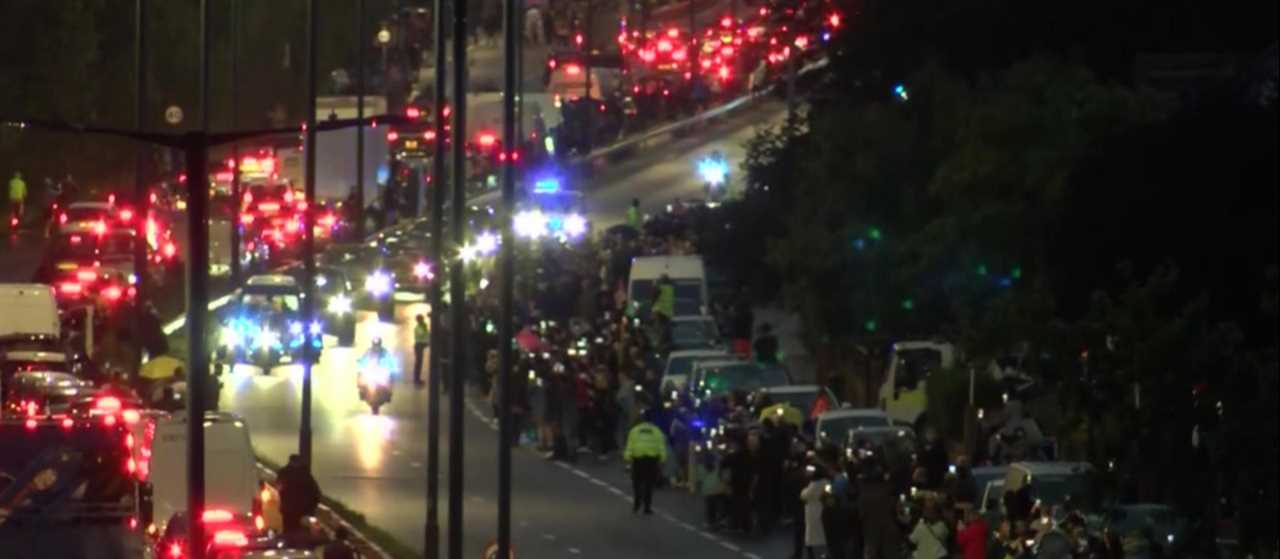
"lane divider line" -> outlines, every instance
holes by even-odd
[[[708,531],[699,528],[682,520],[665,510],[655,507],[654,511],[664,520],[687,531],[699,534],[704,538],[722,547],[735,553],[741,554],[747,559],[762,559],[759,555],[743,551],[741,547],[733,544]],[[552,461],[552,463],[576,476],[586,480],[590,483],[601,487],[627,502],[631,502],[631,496],[622,489],[604,480],[598,478],[565,462],[557,461]],[[467,411],[480,421],[489,424],[492,420],[482,412],[480,408],[471,400],[466,400]],[[574,548],[570,548],[570,553],[577,554]]]

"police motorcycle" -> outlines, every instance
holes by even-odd
[[[369,405],[372,414],[377,415],[382,406],[390,402],[392,395],[392,377],[395,370],[395,363],[389,352],[383,347],[381,338],[373,338],[371,348],[359,359],[357,381],[360,399]]]
[[[714,207],[725,201],[728,197],[728,190],[729,166],[727,160],[719,150],[715,150],[708,156],[697,162],[697,171],[704,183],[707,206]]]

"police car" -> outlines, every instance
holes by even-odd
[[[534,240],[543,239],[553,239],[563,242],[575,241],[586,236],[590,229],[581,191],[562,189],[559,179],[545,178],[536,181],[533,188],[526,196],[513,220],[513,227],[516,235]]]
[[[302,291],[296,280],[288,275],[258,275],[249,278],[244,287],[238,289],[221,322],[215,358],[218,364],[249,364],[258,366],[267,374],[276,364],[301,362],[303,355],[303,347],[306,332],[303,328],[309,328],[314,349],[313,362],[318,361],[322,340],[322,325],[317,321],[304,326],[301,314]]]

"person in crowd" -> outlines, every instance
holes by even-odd
[[[930,499],[925,501],[922,516],[915,526],[908,538],[910,543],[914,550],[912,557],[916,559],[938,559],[948,556],[947,546],[949,531],[946,524],[942,518],[937,501]]]
[[[607,369],[602,365],[597,367],[593,375],[591,391],[592,407],[595,411],[595,432],[597,440],[596,447],[597,457],[602,461],[608,458],[617,446],[615,433],[617,429],[616,424],[618,413],[616,409],[615,400]]]
[[[727,515],[729,500],[729,489],[722,465],[718,463],[716,454],[712,452],[701,453],[698,464],[699,470],[698,480],[699,494],[704,498],[705,512],[705,527],[710,530],[717,530],[720,526],[722,521]]]
[[[874,458],[866,461],[860,483],[860,492],[858,504],[859,514],[862,520],[865,555],[866,559],[900,559],[900,550],[903,544],[895,513],[895,494],[888,474],[878,460]]]
[[[823,497],[830,489],[830,482],[827,478],[823,468],[811,464],[806,468],[809,475],[809,482],[800,493],[800,499],[804,505],[804,549],[809,559],[815,559],[818,550],[826,547],[827,543],[822,519],[823,505]]]
[[[637,231],[641,231],[642,225],[642,215],[639,208],[640,202],[637,198],[633,198],[631,204],[628,208],[626,214],[627,225]]]
[[[722,464],[728,471],[730,490],[730,527],[743,533],[750,533],[752,528],[751,493],[755,479],[751,459],[747,451],[737,440],[728,442],[728,451]]]
[[[956,534],[956,546],[964,559],[985,559],[987,555],[987,543],[989,535],[989,528],[985,520],[975,507],[964,507],[964,520],[958,524]]]
[[[768,323],[763,323],[760,328],[760,334],[754,342],[753,347],[755,354],[756,361],[765,364],[778,364],[779,343],[777,338],[773,333],[772,326]]]
[[[633,485],[633,513],[652,514],[652,495],[658,481],[661,465],[667,459],[667,441],[661,430],[647,418],[642,418],[629,432],[623,458],[630,465]]]
[[[732,329],[731,334],[733,341],[733,350],[736,355],[749,356],[751,349],[751,341],[754,324],[754,314],[749,300],[744,289],[732,307]]]
[[[287,464],[277,473],[277,482],[279,490],[283,532],[287,533],[294,532],[302,528],[302,517],[313,515],[318,505],[321,494],[318,484],[312,475],[308,467],[297,453],[289,456]]]

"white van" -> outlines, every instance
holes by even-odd
[[[239,515],[261,515],[262,503],[258,502],[263,485],[257,466],[248,428],[240,417],[228,413],[207,413],[204,418],[205,448],[205,497],[207,510],[220,509]],[[177,413],[172,416],[157,418],[152,444],[151,477],[153,488],[154,517],[158,523],[165,523],[177,513],[187,511],[187,413]]]
[[[655,297],[658,280],[664,275],[670,277],[675,287],[675,304],[674,315],[679,316],[708,314],[708,294],[705,269],[702,258],[696,255],[636,257],[632,260],[628,285],[628,300],[630,304],[638,304],[641,309],[647,310]]]
[[[60,337],[60,324],[57,306],[53,289],[50,285],[29,283],[0,284],[0,309],[4,309],[0,316],[0,339],[15,335],[38,336],[56,339]]]

